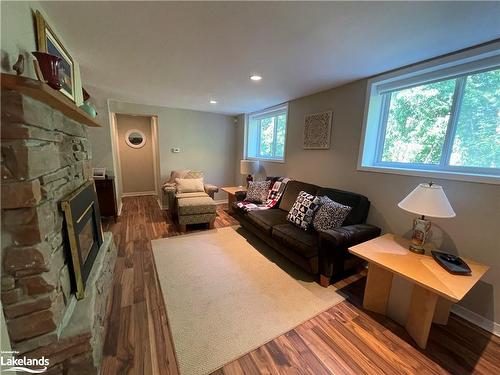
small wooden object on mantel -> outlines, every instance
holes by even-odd
[[[16,62],[12,67],[15,72],[16,70],[16,75],[19,76],[20,76],[23,74],[24,70],[24,56],[21,54],[20,53]]]

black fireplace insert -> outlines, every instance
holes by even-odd
[[[69,245],[72,263],[72,280],[74,285],[74,289],[77,299],[84,299],[85,288],[86,282],[91,272],[94,262],[102,243],[102,234],[101,221],[98,203],[93,181],[89,181],[60,203],[64,212],[67,232],[67,238]]]

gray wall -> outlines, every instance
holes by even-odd
[[[266,162],[262,163],[266,175],[280,175],[329,187],[334,187],[364,194],[370,199],[371,205],[368,222],[380,226],[384,232],[409,235],[413,215],[398,208],[397,203],[411,191],[418,183],[427,181],[427,178],[370,172],[358,171],[357,164],[362,125],[367,80],[361,80],[347,85],[295,100],[290,102],[287,135],[286,163]],[[437,183],[442,185],[457,215],[451,219],[433,219],[434,242],[445,251],[456,252],[461,255],[491,266],[491,268],[480,283],[469,293],[461,303],[465,307],[491,320],[500,322],[500,187],[496,185],[436,179],[432,178]],[[304,116],[309,113],[316,113],[327,110],[333,110],[332,142],[330,150],[303,150],[302,145]],[[237,161],[243,156],[244,116],[239,116],[238,127],[239,141],[237,147]],[[236,179],[241,182],[242,177],[237,170]]]
[[[141,115],[158,115],[158,142],[159,143],[161,183],[170,176],[170,172],[175,169],[182,169],[203,170],[205,174],[205,182],[221,186],[234,184],[235,159],[231,156],[235,154],[236,127],[231,116],[196,111],[109,101],[109,110],[115,113]],[[89,130],[89,135],[93,148],[93,162],[112,167],[112,156],[110,147],[111,137],[108,129]],[[222,199],[226,197],[225,193],[219,192],[215,198]],[[175,147],[180,148],[180,153],[172,153],[170,150]]]

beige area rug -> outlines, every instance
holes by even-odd
[[[343,300],[334,287],[323,288],[308,275],[243,228],[228,227],[203,232],[152,241],[152,247],[181,375],[207,374],[288,331]]]

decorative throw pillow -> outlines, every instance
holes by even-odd
[[[185,193],[200,192],[204,192],[204,185],[203,178],[195,179],[187,179],[175,178],[175,181],[177,185],[177,193]]]
[[[314,214],[319,207],[321,203],[320,198],[305,192],[301,191],[298,196],[295,202],[289,212],[287,216],[287,220],[304,230],[308,229],[313,220]]]
[[[324,196],[320,198],[322,204],[314,217],[313,222],[313,227],[318,231],[323,231],[336,228],[341,227],[344,221],[352,209],[351,207],[343,205],[330,199],[330,198]]]
[[[245,200],[250,202],[257,203],[261,203],[266,202],[270,187],[271,181],[250,181],[248,186],[247,193]]]

